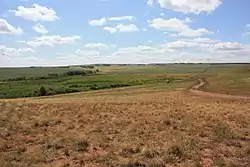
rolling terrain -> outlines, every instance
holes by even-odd
[[[83,80],[89,80],[93,77],[103,80],[106,75],[113,78],[118,83],[124,82],[130,78],[137,81],[139,76],[144,80],[151,77],[150,82],[124,87],[89,91],[63,95],[13,99],[0,99],[0,166],[7,167],[13,166],[22,167],[30,166],[39,167],[107,167],[111,166],[126,167],[170,167],[175,166],[186,167],[240,166],[244,167],[250,164],[249,130],[250,110],[250,102],[249,98],[250,92],[250,76],[249,65],[172,65],[170,66],[135,66],[131,67],[121,66],[99,67],[102,75],[79,77],[78,84],[82,84]],[[166,80],[159,82],[159,78]],[[173,82],[168,82],[171,77]]]

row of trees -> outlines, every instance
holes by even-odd
[[[64,88],[59,89],[55,90],[50,88],[48,89],[47,89],[43,86],[41,86],[39,90],[39,92],[34,92],[36,95],[41,96],[46,96],[60,94],[72,93],[79,92],[79,90],[67,88],[66,89]]]
[[[97,69],[95,70],[82,70],[68,71],[64,73],[60,74],[54,73],[50,73],[46,76],[28,77],[30,78],[28,78],[24,76],[20,77],[12,78],[7,79],[6,81],[16,81],[29,80],[33,80],[48,79],[58,77],[74,76],[78,75],[87,76],[96,74],[96,73],[100,71]]]

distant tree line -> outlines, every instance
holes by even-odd
[[[49,96],[53,95],[62,94],[73,93],[78,92],[80,91],[76,89],[66,88],[59,88],[55,89],[49,88],[47,89],[43,86],[41,86],[38,93],[38,91],[36,91],[30,96]]]
[[[80,90],[82,89],[77,89],[82,87],[82,85],[72,85],[66,88],[62,88],[64,87],[54,89],[50,88],[47,89],[43,86],[40,87],[39,91],[36,91],[30,94],[29,96],[48,96],[60,94],[74,93],[82,91]],[[115,84],[108,83],[106,84],[91,84],[87,86],[89,88],[86,90],[95,90],[106,89],[115,88],[131,86],[134,84],[123,84],[119,83]]]
[[[97,70],[74,70],[73,72],[73,70],[65,72],[61,74],[54,73],[50,73],[46,76],[27,77],[23,76],[14,78],[10,78],[3,81],[15,81],[30,80],[34,80],[49,79],[59,77],[76,76],[80,76],[78,75],[85,76],[95,75],[98,71],[99,73],[99,69],[95,69]]]

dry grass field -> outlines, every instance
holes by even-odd
[[[188,90],[195,82],[186,82],[168,86],[163,84],[153,85],[146,85],[131,87],[55,96],[21,99],[0,100],[0,167],[247,167],[250,163],[250,100],[246,100],[234,98],[224,98],[209,96],[200,96]],[[211,83],[209,86],[215,89]]]
[[[0,167],[10,167],[14,166],[23,167],[106,167],[110,166],[127,167],[157,167],[180,166],[195,167],[202,166],[206,167],[219,166],[248,166],[250,162],[249,132],[250,108],[249,101],[207,98],[194,95],[187,91],[147,92],[142,91],[124,95],[113,90],[108,94],[102,91],[90,94],[81,94],[69,96],[63,96],[41,99],[23,99],[7,101],[3,100],[0,104],[1,131],[0,142],[1,160]]]

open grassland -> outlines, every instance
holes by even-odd
[[[63,83],[83,85],[92,83],[97,86],[107,81],[118,84],[133,82],[142,82],[126,87],[111,89],[95,90],[64,95],[38,97],[23,99],[0,99],[0,167],[7,167],[132,167],[234,167],[247,167],[250,163],[250,149],[249,145],[250,139],[250,100],[245,100],[214,97],[199,96],[187,90],[199,83],[198,78],[206,79],[206,84],[198,89],[214,92],[243,95],[247,96],[250,88],[249,84],[250,70],[249,65],[190,65],[189,69],[184,65],[173,65],[169,66],[135,66],[129,67],[119,66],[99,67],[101,74],[90,76],[61,77],[66,81],[60,82],[53,81],[47,79],[28,84],[29,86],[42,83],[46,87],[54,85],[59,86]],[[1,94],[3,89],[0,89]]]
[[[184,91],[161,92],[147,91],[144,87],[134,90],[130,90],[130,94],[122,94],[122,90],[98,91],[94,93],[80,94],[52,97],[8,101],[4,100],[0,104],[0,133],[0,151],[1,155],[0,166],[7,167],[13,166],[22,167],[32,166],[45,167],[111,167],[140,167],[191,166],[198,167],[229,166],[246,167],[250,162],[249,132],[250,108],[250,101],[241,101],[205,98],[193,95]]]
[[[207,91],[211,92],[215,92],[227,94],[244,95],[250,95],[250,65],[245,65],[247,66],[210,66],[204,75],[205,79],[206,79],[207,83],[203,89],[201,89]]]
[[[123,65],[125,66],[119,65],[114,65],[104,66],[106,65],[95,66],[95,68],[100,69],[101,73],[104,74],[108,74],[106,73],[113,74],[153,74],[180,73],[192,73],[199,72],[203,69],[209,66],[210,65],[204,64],[186,64],[188,65],[182,64],[171,64],[169,65],[158,65],[160,66],[154,65]],[[77,66],[73,67],[75,66],[69,67],[71,66],[67,66],[63,67],[33,67],[13,68],[0,68],[0,79],[4,79],[22,77],[22,76],[27,77],[34,77],[45,76],[51,73],[61,74],[68,71],[73,70],[81,70],[86,69]]]

